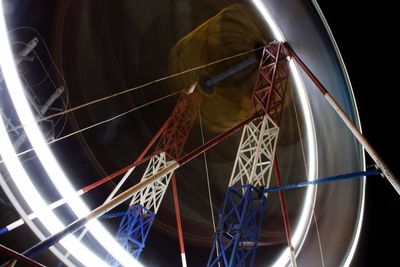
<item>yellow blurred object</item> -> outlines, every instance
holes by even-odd
[[[245,4],[232,4],[224,9],[178,41],[172,50],[170,57],[170,72],[175,73],[206,64],[213,61],[253,49],[269,42],[266,34],[267,30],[262,23],[256,20],[258,16],[252,6]],[[221,132],[237,124],[251,111],[251,95],[258,65],[255,64],[216,84],[213,94],[204,99],[201,110],[204,125],[209,131]],[[256,57],[252,53],[214,65],[207,68],[189,73],[173,79],[172,88],[185,88],[197,81],[215,76],[250,57]]]

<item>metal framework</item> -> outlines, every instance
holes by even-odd
[[[63,110],[55,106],[55,101],[63,94],[65,90],[63,86],[56,87],[53,83],[54,91],[44,103],[37,97],[35,93],[29,85],[25,79],[25,94],[35,114],[35,117],[39,119],[43,119],[45,115],[49,110],[54,110],[58,111]],[[13,140],[13,144],[14,148],[18,151],[20,147],[24,144],[26,140],[26,136],[24,131],[20,129],[16,129],[14,120],[12,115],[5,113],[3,106],[0,110],[0,114],[3,118],[6,123],[6,129],[13,129],[12,131],[15,135],[15,139]],[[23,62],[33,62],[36,57],[33,53],[35,48],[38,46],[39,42],[37,38],[35,37],[28,43],[25,46],[15,57],[15,64],[19,65]],[[50,125],[47,138],[49,140],[53,139],[55,134],[53,131],[55,126],[53,120],[43,120]],[[2,84],[4,79],[0,71],[0,97],[6,97],[2,94],[3,88]]]
[[[354,178],[379,173],[358,173],[326,178],[322,180],[308,181],[291,185],[281,186],[279,171],[274,157],[282,112],[284,106],[288,73],[286,59],[288,55],[293,57],[313,81],[371,155],[379,167],[396,189],[400,188],[383,162],[375,156],[376,152],[367,144],[365,138],[353,128],[355,127],[322,85],[288,45],[275,42],[265,47],[258,72],[256,84],[253,93],[253,101],[255,112],[236,126],[210,140],[206,143],[180,158],[180,155],[201,102],[192,90],[182,95],[172,114],[135,163],[103,179],[107,181],[124,172],[127,177],[138,163],[150,158],[149,164],[140,182],[95,209],[85,216],[76,220],[61,231],[47,238],[24,252],[24,256],[33,257],[39,255],[67,235],[75,232],[91,220],[95,219],[130,198],[131,204],[121,224],[118,232],[121,238],[126,238],[127,247],[135,257],[139,256],[144,244],[169,182],[174,171],[202,153],[206,151],[244,127],[234,168],[230,179],[228,191],[221,212],[217,231],[214,236],[214,244],[207,266],[251,266],[254,260],[263,214],[265,209],[267,193],[308,186],[309,185]],[[275,163],[279,182],[276,188],[268,188],[272,168]],[[157,141],[155,152],[144,158],[148,151]]]
[[[155,137],[157,139],[151,142],[156,143],[155,154],[151,157],[141,180],[144,181],[153,175],[166,167],[179,158],[198,112],[201,101],[201,95],[194,91],[194,85],[189,91],[182,94],[172,113],[164,125],[161,134]],[[169,172],[147,186],[133,195],[127,212],[120,224],[117,234],[117,238],[130,253],[137,259],[144,248],[146,239],[169,184],[174,172]],[[107,260],[111,265],[120,266],[110,255]]]
[[[259,66],[257,78],[252,97],[255,108],[263,111],[264,116],[249,123],[244,127],[229,184],[223,207],[220,212],[218,228],[214,236],[212,249],[207,266],[252,266],[255,255],[261,227],[262,219],[265,208],[267,194],[264,194],[262,189],[269,186],[273,167],[279,131],[279,124],[285,99],[288,75],[286,58],[282,52],[282,43],[271,43],[265,49]]]
[[[285,51],[283,43],[273,42],[264,48],[257,75],[255,86],[253,90],[252,100],[256,109],[262,109],[264,113],[269,115],[274,122],[278,125],[280,124],[284,104],[289,73],[287,63],[287,57],[284,52]]]
[[[144,247],[146,238],[149,233],[152,224],[155,217],[155,213],[142,207],[139,205],[134,205],[129,207],[125,215],[121,221],[117,235],[118,236],[125,237],[119,240],[125,249],[130,252],[133,257],[138,258]],[[113,258],[110,256],[108,256],[107,262],[113,262]]]
[[[211,251],[211,255],[206,266],[252,266],[254,261],[257,244],[259,237],[263,215],[265,210],[266,202],[266,197],[262,189],[258,189],[250,184],[245,185],[237,185],[229,187],[224,203],[221,210],[219,222],[216,234],[214,240],[214,245]]]
[[[230,187],[238,184],[243,185],[250,184],[257,187],[267,187],[269,183],[269,179],[273,168],[273,163],[279,132],[279,128],[276,124],[267,114],[261,119],[253,121],[244,127],[232,173],[229,183]]]

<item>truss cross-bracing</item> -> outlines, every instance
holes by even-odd
[[[288,78],[287,61],[286,57],[283,53],[283,48],[282,44],[275,42],[265,47],[258,71],[252,97],[254,108],[264,111],[264,116],[260,119],[253,120],[244,127],[230,180],[228,189],[223,206],[220,212],[218,227],[213,239],[213,245],[207,266],[252,266],[255,255],[261,227],[262,219],[265,209],[267,194],[261,193],[263,188],[269,187],[272,171],[274,167],[274,161],[279,132],[279,125],[284,104]]]
[[[154,174],[167,167],[170,163],[179,158],[198,112],[201,101],[201,95],[196,92],[184,92],[181,96],[171,115],[163,126],[161,135],[151,143],[156,143],[155,153],[150,159],[146,169],[141,179],[142,182]],[[138,258],[144,247],[147,236],[149,232],[155,216],[160,206],[172,176],[174,172],[170,172],[151,183],[143,189],[135,193],[132,198],[127,212],[120,224],[117,234],[117,238],[134,257]],[[108,262],[115,266],[120,265],[112,257],[108,257]]]
[[[120,225],[117,236],[134,257],[139,257],[170,180],[174,181],[174,171],[235,133],[244,127],[227,194],[219,216],[218,228],[215,234],[212,250],[208,262],[208,266],[252,266],[254,260],[267,198],[266,192],[279,192],[288,245],[291,250],[291,264],[295,266],[295,254],[291,245],[289,223],[282,190],[303,187],[310,185],[383,173],[399,193],[400,185],[391,172],[326,89],[318,80],[290,47],[288,44],[273,42],[265,47],[260,62],[252,98],[255,111],[241,122],[225,132],[218,135],[182,157],[180,155],[187,138],[201,102],[200,94],[193,93],[194,86],[187,92],[183,93],[172,114],[134,163],[76,192],[82,194],[124,173],[123,177],[104,204],[98,207],[85,216],[74,221],[62,230],[33,246],[21,254],[12,253],[20,260],[38,256],[66,236],[79,230],[92,220],[99,217],[127,200],[131,199],[131,203]],[[280,123],[285,102],[288,75],[287,56],[292,57],[310,78],[331,105],[372,157],[380,170],[342,175],[289,185],[281,186],[278,163],[275,156]],[[140,183],[134,185],[117,196],[113,197],[123,183],[137,166],[148,159],[149,163]],[[278,185],[273,188],[268,188],[273,164]],[[119,264],[110,256],[107,261],[113,265]],[[155,143],[157,148],[150,155],[146,155]]]
[[[214,237],[213,244],[210,257],[208,261],[207,266],[211,267],[216,266],[252,266],[254,259],[260,232],[262,220],[266,204],[266,198],[262,189],[258,189],[248,183],[247,185],[237,185],[229,187],[220,215],[217,231]]]
[[[238,184],[243,185],[250,184],[256,187],[266,187],[273,168],[273,163],[279,132],[279,128],[267,114],[261,119],[255,120],[244,127],[232,173],[229,183],[230,187]]]

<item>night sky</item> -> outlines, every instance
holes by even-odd
[[[389,66],[399,58],[395,51],[396,44],[393,39],[396,34],[394,7],[386,4],[382,5],[368,1],[348,1],[344,0],[336,1],[323,0],[318,2],[327,19],[340,50],[347,68],[353,87],[359,111],[364,134],[389,166],[398,178],[400,174],[400,168],[398,164],[400,158],[398,152],[400,148],[397,131],[395,129],[399,114],[395,78],[395,67]],[[368,178],[367,186],[365,215],[360,242],[352,266],[394,266],[398,250],[397,241],[400,237],[400,233],[396,230],[400,224],[400,219],[397,213],[400,202],[400,198],[388,182],[378,177]],[[368,158],[367,165],[373,163]]]

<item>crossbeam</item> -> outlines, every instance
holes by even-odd
[[[208,141],[203,145],[195,149],[181,158],[177,161],[173,161],[166,167],[146,179],[131,187],[92,211],[87,215],[72,222],[61,231],[48,237],[30,248],[22,254],[28,257],[34,258],[40,255],[49,248],[66,236],[79,230],[92,220],[95,219],[111,210],[132,197],[136,193],[160,178],[161,177],[176,170],[198,156],[212,148],[219,143],[223,141],[237,132],[245,125],[262,115],[262,112],[256,112],[235,126],[225,132],[218,135]]]

